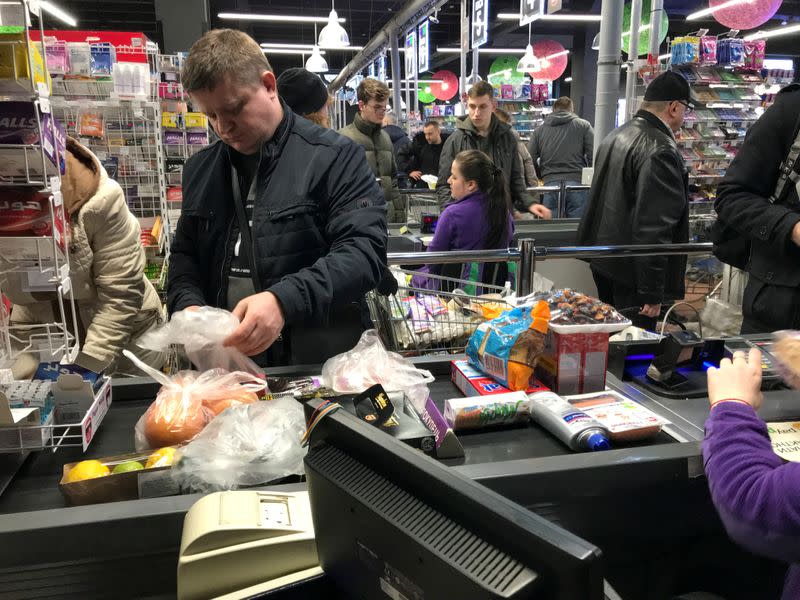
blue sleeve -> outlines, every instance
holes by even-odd
[[[727,402],[715,407],[706,423],[706,435],[703,444],[704,463],[712,498],[729,535],[741,545],[756,553],[787,562],[797,562],[800,558],[800,463],[786,463],[773,452],[766,425],[749,405]]]

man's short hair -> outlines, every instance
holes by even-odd
[[[192,45],[183,67],[181,76],[184,89],[190,93],[200,90],[212,90],[229,77],[241,85],[259,85],[263,72],[268,71],[272,72],[272,68],[257,42],[247,34],[239,30],[227,29],[216,29],[207,32]]]
[[[429,120],[424,123],[423,129],[427,127],[431,126],[439,130],[440,126],[440,125],[438,121],[434,120]]]
[[[494,89],[491,84],[485,81],[482,81],[477,83],[470,88],[468,92],[468,98],[475,99],[484,96],[488,96],[493,99],[494,97]]]
[[[653,113],[665,113],[671,101],[642,101],[639,108]]]
[[[553,105],[553,112],[560,111],[574,112],[574,106],[572,100],[568,97],[564,96],[557,99]]]
[[[371,100],[382,102],[389,99],[390,91],[387,85],[376,79],[370,78],[366,78],[362,80],[357,89],[357,99],[362,102],[367,103]]]

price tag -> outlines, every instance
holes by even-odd
[[[49,99],[45,98],[39,98],[39,108],[43,114],[51,114],[51,105]]]

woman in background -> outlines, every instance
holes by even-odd
[[[294,113],[324,128],[330,128],[330,120],[328,108],[330,100],[327,88],[319,76],[303,68],[290,68],[283,72],[277,79],[278,94]]]

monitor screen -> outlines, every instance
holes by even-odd
[[[603,600],[602,556],[598,548],[481,485],[452,470],[341,410],[323,419],[313,433],[305,463],[319,558],[324,571],[347,596],[367,600],[388,598],[414,600],[453,598],[463,600],[501,598],[518,599]]]

